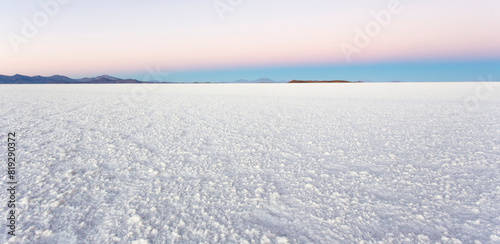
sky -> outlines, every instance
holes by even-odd
[[[7,75],[19,74],[48,76],[57,74],[77,78],[96,76],[104,74],[125,78],[174,82],[233,81],[239,79],[253,80],[265,77],[278,81],[298,79],[322,80],[337,79],[375,81],[463,81],[481,80],[483,76],[500,81],[500,1],[492,0],[343,0],[135,0],[56,0],[18,1],[0,0],[0,74]]]

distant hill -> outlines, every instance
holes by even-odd
[[[80,79],[78,79],[78,81],[83,82],[103,81],[118,81],[122,79],[114,77],[107,75],[103,75],[101,76],[91,78],[87,78],[87,77]]]
[[[242,79],[236,80],[229,83],[286,83],[286,81],[275,81],[268,78],[259,78],[261,79],[254,80],[250,80]]]
[[[26,76],[17,74],[13,76],[0,75],[0,84],[104,84],[127,83],[146,83],[133,79],[122,79],[106,75],[90,78],[76,79],[72,79],[68,77],[64,76],[56,75],[48,77],[36,76]]]
[[[351,82],[353,81],[339,80],[322,81],[304,80],[293,80],[287,83],[358,83],[362,81],[357,81]]]

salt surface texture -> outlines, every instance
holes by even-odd
[[[18,228],[16,237],[8,239],[6,224],[2,224],[0,242],[21,243],[108,243],[119,242],[142,243],[192,242],[225,243],[355,243],[366,242],[398,243],[407,241],[413,243],[498,243],[500,239],[500,83],[385,83],[381,84],[270,84],[110,85],[0,85],[0,126],[4,145],[8,131],[16,131],[20,156],[18,167]],[[1,204],[1,213],[6,223],[7,205]],[[2,173],[2,182],[7,182],[7,175]]]

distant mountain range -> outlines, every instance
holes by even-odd
[[[16,74],[17,75],[11,76],[0,75],[0,84],[104,84],[127,83],[153,83],[151,82],[140,81],[135,79],[122,79],[114,77],[108,75],[104,75],[96,77],[77,79],[73,79],[65,76],[57,75],[52,76],[48,77],[38,76],[27,76]],[[194,82],[197,83],[285,83],[288,81],[274,81],[270,79],[266,78],[262,78],[255,80],[248,80],[242,79],[236,80],[232,82]],[[177,83],[175,82],[167,82],[170,83]]]
[[[16,74],[17,75],[10,76],[0,75],[0,84],[107,84],[128,83],[126,84],[135,83],[157,83],[155,82],[149,82],[141,81],[134,79],[122,79],[114,77],[108,75],[104,75],[90,78],[74,79],[65,76],[57,75],[48,77],[38,76],[27,76]],[[249,80],[241,79],[230,82],[193,82],[196,83],[353,83],[350,81],[339,80],[323,81],[299,80],[285,81],[276,81],[266,78],[262,78],[255,80]],[[178,82],[160,82],[163,83],[180,83]]]
[[[17,74],[13,76],[0,75],[0,84],[103,84],[126,83],[148,83],[146,82],[140,81],[133,79],[122,79],[106,75],[90,78],[74,79],[64,76],[56,75],[48,77],[36,76],[26,76]]]

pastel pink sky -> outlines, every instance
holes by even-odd
[[[32,21],[34,14],[44,10],[37,1],[2,1],[0,8],[0,27],[1,31],[0,48],[0,74],[11,75],[17,73],[29,75],[42,75],[63,74],[74,76],[97,75],[103,73],[141,71],[144,67],[158,65],[168,70],[213,69],[239,67],[328,64],[348,64],[340,47],[341,43],[353,44],[357,28],[363,30],[368,23],[375,20],[371,13],[387,10],[389,1],[357,0],[350,1],[330,0],[289,1],[281,0],[244,0],[230,11],[224,13],[222,21],[211,1],[174,1],[72,0],[61,7],[45,26],[38,28],[38,33],[16,49],[9,37],[13,34],[22,36],[23,18]],[[500,59],[500,1],[486,0],[437,0],[399,0],[402,12],[393,15],[388,25],[382,28],[380,34],[371,38],[371,43],[352,56],[353,64],[367,63],[424,60],[467,60]]]

